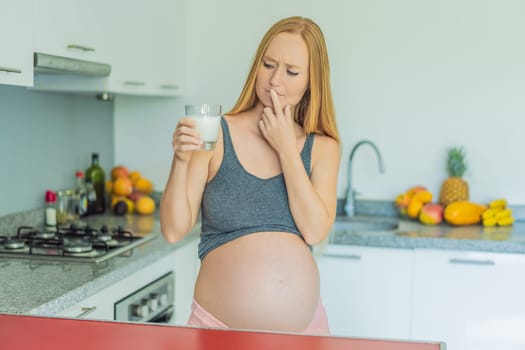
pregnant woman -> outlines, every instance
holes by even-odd
[[[160,206],[162,232],[167,242],[176,242],[184,238],[196,223],[200,209],[202,218],[202,230],[199,251],[201,266],[196,283],[189,325],[211,327],[251,329],[319,334],[329,334],[328,322],[320,297],[319,272],[310,247],[323,240],[328,234],[335,219],[337,178],[340,156],[340,148],[329,78],[329,63],[325,41],[319,26],[309,19],[301,17],[291,17],[280,20],[269,29],[260,43],[243,89],[233,109],[221,118],[221,128],[216,146],[211,152],[198,150],[202,141],[191,118],[182,118],[174,131],[172,141],[174,154],[171,169]]]

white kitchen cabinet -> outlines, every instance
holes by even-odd
[[[35,80],[35,88],[41,90],[97,92],[109,92],[120,94],[163,96],[180,96],[184,69],[184,45],[185,39],[184,0],[158,0],[129,2],[125,0],[90,0],[52,0],[46,1],[36,0],[35,11],[37,19],[35,29],[35,51],[62,56],[111,64],[110,76],[101,78],[47,75],[39,74]]]
[[[324,254],[317,259],[321,278],[321,297],[326,309],[332,335],[363,337],[409,339],[410,334],[411,301],[412,293],[413,251],[408,250],[336,245],[327,245]]]
[[[105,32],[104,50],[109,53],[112,65],[112,72],[108,80],[108,90],[115,93],[163,96],[178,96],[181,92],[181,86],[185,53],[183,44],[185,39],[184,14],[183,1],[177,0],[153,0],[146,2],[130,2],[126,0],[114,0],[110,2],[103,0],[97,0],[109,15],[107,19],[107,28]]]
[[[175,314],[172,323],[179,325],[186,325],[188,319],[191,312],[191,304],[193,300],[194,288],[195,283],[199,267],[199,262],[197,250],[199,240],[195,239],[176,251],[174,262],[175,286]]]
[[[57,314],[56,316],[70,318],[88,319],[107,320],[114,320],[114,302],[111,298],[112,292],[110,288],[108,288],[89,297],[77,304]]]
[[[71,58],[94,61],[103,61],[108,59],[108,55],[103,51],[101,43],[104,39],[100,34],[100,23],[104,29],[104,23],[99,22],[105,14],[105,9],[90,1],[80,0],[34,0],[34,51]]]
[[[33,60],[32,37],[32,0],[1,0],[0,21],[0,41],[1,45],[0,64],[0,84],[24,86],[31,86],[33,83]]]
[[[476,252],[433,250],[417,249],[415,253],[414,292],[413,307],[412,338],[416,340],[437,340],[447,342],[447,350],[515,350],[525,348],[525,336],[523,330],[525,326],[525,280],[522,276],[525,269],[525,255]]]

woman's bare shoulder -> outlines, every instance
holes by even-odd
[[[322,154],[329,153],[335,153],[339,154],[340,150],[340,145],[336,140],[331,137],[324,135],[319,134],[315,134],[314,139],[314,150]]]
[[[312,165],[315,169],[316,165],[321,165],[325,166],[331,164],[338,164],[340,159],[340,146],[338,142],[332,138],[325,135],[315,134],[313,145],[312,154]]]

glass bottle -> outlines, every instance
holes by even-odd
[[[76,214],[80,217],[87,215],[88,211],[88,204],[87,193],[86,188],[84,182],[84,175],[82,171],[78,171],[75,173],[76,179],[76,186],[75,190],[76,200],[75,210]]]
[[[47,190],[45,194],[45,201],[46,205],[45,210],[45,223],[48,228],[57,226],[56,200],[57,197],[55,192],[51,191],[52,190]]]
[[[90,180],[92,184],[96,194],[96,199],[92,209],[93,211],[88,211],[89,214],[100,214],[105,212],[105,198],[104,194],[105,188],[105,175],[104,171],[99,164],[99,157],[98,153],[92,153],[92,163],[90,167],[86,170],[85,176],[86,180]]]
[[[95,208],[97,196],[91,180],[87,179],[85,181],[86,186],[87,210],[87,214],[90,214],[95,213]]]

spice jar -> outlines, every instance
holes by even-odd
[[[57,192],[57,223],[60,225],[66,224],[78,219],[78,215],[76,211],[76,205],[78,202],[77,195],[74,189],[68,189]]]

